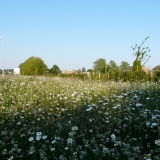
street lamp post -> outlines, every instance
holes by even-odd
[[[2,58],[2,78],[4,75],[4,39],[5,38],[1,37],[0,38],[1,39],[3,40],[3,45]]]
[[[7,62],[8,66],[8,75],[9,73],[9,62]]]

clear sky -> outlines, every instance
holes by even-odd
[[[4,68],[14,68],[19,66],[19,64],[23,62],[31,56],[36,56],[42,58],[45,64],[50,68],[55,64],[58,65],[61,70],[76,70],[84,67],[87,69],[93,68],[93,62],[100,58],[105,58],[107,62],[114,60],[119,66],[122,61],[127,61],[131,66],[135,58],[132,54],[131,46],[140,45],[147,36],[151,37],[144,43],[144,47],[148,46],[150,49],[149,55],[151,55],[150,59],[145,65],[151,69],[157,65],[160,65],[160,0],[81,0],[0,0],[0,36],[5,38]],[[0,39],[0,68],[2,68],[2,39]]]

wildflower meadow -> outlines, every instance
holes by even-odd
[[[160,85],[158,82],[112,82],[114,81],[106,82],[94,81],[90,84],[88,80],[81,80],[73,78],[51,77],[14,76],[0,79],[0,160],[75,160],[150,160],[152,159],[159,160],[160,158]]]

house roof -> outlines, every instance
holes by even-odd
[[[160,65],[158,65],[151,70],[160,70]]]
[[[60,72],[67,74],[71,74],[76,72],[72,70],[73,71],[69,70],[71,71],[67,70],[63,70]]]
[[[149,71],[149,70],[146,66],[142,66],[142,70],[146,72],[147,74]],[[128,71],[132,70],[132,67],[134,66],[128,66],[128,68],[127,66],[125,70]]]
[[[142,66],[142,70],[147,73],[151,72],[149,71],[151,70],[146,67],[147,66]]]
[[[128,66],[128,68],[127,66],[125,70],[132,70],[132,66]]]

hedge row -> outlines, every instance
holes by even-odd
[[[80,74],[75,73],[71,74],[60,74],[57,76],[64,77],[68,77],[77,78],[83,80],[96,81],[94,80],[107,81],[120,81],[124,82],[129,81],[160,81],[160,71],[155,71],[152,73],[150,73],[146,74],[145,72],[141,71],[117,71],[113,70],[103,74],[105,73],[97,73],[93,72],[85,73],[78,73]],[[54,76],[56,75],[51,75]]]

